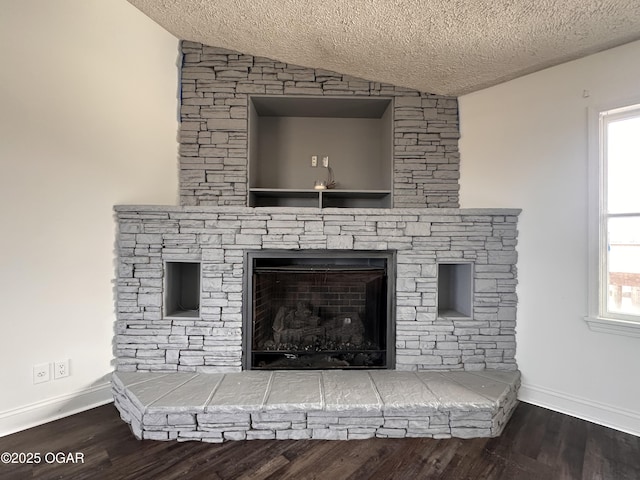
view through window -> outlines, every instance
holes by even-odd
[[[640,104],[631,107],[601,112],[602,166],[601,226],[601,296],[603,300],[600,314],[605,317],[640,321]]]

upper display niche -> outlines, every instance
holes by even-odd
[[[393,150],[393,111],[391,98],[300,97],[285,96],[251,96],[249,104],[249,206],[369,207],[387,208],[392,206]],[[323,160],[327,158],[329,168],[325,168]]]

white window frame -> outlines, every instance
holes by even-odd
[[[617,119],[633,113],[640,114],[640,97],[597,107],[589,108],[589,171],[588,234],[588,315],[584,318],[590,329],[594,331],[627,336],[640,337],[640,316],[628,315],[606,312],[608,288],[607,271],[607,222],[609,218],[623,217],[625,214],[608,214],[606,202],[606,142],[604,129],[607,119]]]

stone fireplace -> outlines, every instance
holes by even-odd
[[[493,436],[499,434],[515,406],[519,379],[515,357],[518,209],[459,209],[458,100],[322,70],[306,68],[182,41],[179,206],[115,206],[118,238],[114,395],[117,407],[138,438],[218,441],[263,438],[344,439],[417,436]]]
[[[376,437],[482,437],[499,435],[515,406],[519,380],[515,358],[517,209],[377,209],[120,206],[116,208],[119,231],[117,357],[114,390],[117,408],[139,439],[217,441],[253,439],[358,439]],[[260,303],[252,307],[246,277],[253,262],[252,277],[282,268],[292,277],[291,269],[304,268],[309,288],[317,282],[317,269],[341,275],[342,263],[371,275],[364,284],[373,283],[390,251],[396,262],[387,263],[390,321],[385,365],[359,365],[368,361],[341,357],[351,352],[327,353],[328,342],[351,343],[361,330],[344,328],[367,319],[366,290],[364,307],[359,299],[363,291],[354,291],[354,309],[331,311],[319,295],[306,295],[290,286],[271,309],[266,326],[274,345],[258,344],[259,355],[278,355],[279,359],[260,357],[255,369],[250,362],[255,353],[242,348],[253,341],[249,317],[242,311],[266,308]],[[189,268],[179,268],[182,287],[199,284],[199,303],[179,302],[185,308],[169,312],[163,307],[167,273],[181,263],[190,264]],[[292,339],[299,342],[295,351],[271,351]],[[182,279],[195,271],[201,275],[200,282]],[[283,360],[285,369],[259,363]],[[312,360],[305,370],[293,370],[297,363]],[[344,261],[326,267],[327,255]],[[276,290],[270,278],[262,288]],[[189,299],[193,296],[174,292],[175,297]],[[324,327],[324,335],[309,330]],[[388,346],[395,346],[395,356],[390,355]],[[322,294],[332,291],[321,285]],[[309,346],[313,352],[298,352]],[[302,313],[295,317],[300,302]],[[344,291],[348,282],[339,282]]]
[[[393,251],[395,266],[387,259],[388,293],[394,293],[386,303],[394,323],[386,329],[387,346],[395,346],[395,356],[388,352],[385,367],[398,370],[449,370],[516,369],[515,356],[517,209],[331,209],[272,207],[194,207],[118,206],[119,239],[118,318],[116,342],[118,371],[141,371],[230,372],[253,367],[242,347],[249,342],[246,309],[252,310],[247,293],[248,253],[264,270],[305,266],[301,259],[297,265],[278,265],[282,258],[315,258],[325,262],[335,254],[337,271],[343,257],[349,263],[367,262],[374,266]],[[200,299],[197,311],[167,312],[163,305],[167,297],[166,273],[182,262],[198,266],[186,270],[200,273],[200,280],[181,283],[198,286]],[[286,307],[282,314],[291,316],[299,298],[312,318],[322,311],[322,322],[327,322],[366,317],[366,302],[348,311],[333,310],[317,296],[295,297],[289,286],[291,296],[271,308],[271,336],[279,307]],[[308,273],[309,283],[316,274]],[[293,328],[278,324],[275,328]]]

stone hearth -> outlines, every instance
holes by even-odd
[[[223,374],[173,373],[169,374],[116,372],[113,377],[115,401],[123,419],[130,424],[136,438],[143,439],[218,442],[229,440],[274,439],[308,439],[337,440],[418,437],[449,438],[493,437],[500,434],[517,403],[516,396],[520,381],[520,372],[490,371],[472,372],[403,372],[378,370],[374,371],[251,371]]]

